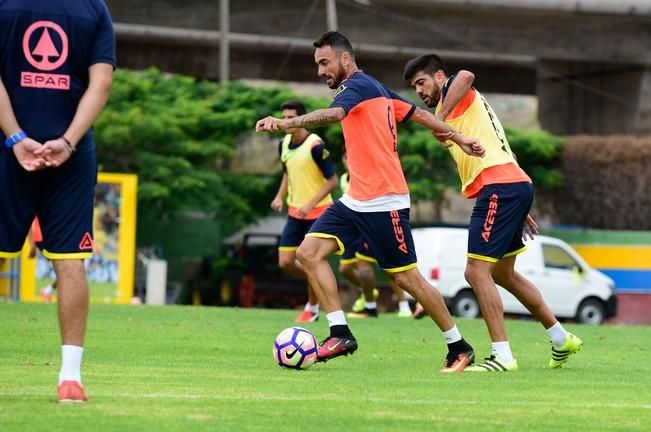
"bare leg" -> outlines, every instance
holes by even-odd
[[[67,345],[83,346],[88,310],[88,287],[83,260],[54,260],[53,263],[57,278],[58,284],[58,311],[61,334],[62,344]]]
[[[362,284],[362,288],[366,303],[371,303],[376,301],[374,294],[374,290],[377,288],[374,269],[372,264],[368,262],[361,260],[357,260],[357,268],[359,277]]]
[[[343,275],[354,284],[362,289],[366,302],[374,302],[375,298],[373,292],[376,288],[376,282],[373,267],[370,263],[360,260],[359,260],[354,263],[346,264],[340,264],[339,271]]]
[[[494,266],[492,270],[492,277],[494,281],[514,295],[532,314],[546,329],[552,326],[558,321],[551,310],[544,301],[540,292],[531,282],[514,270],[516,256],[511,256],[498,261]]]
[[[489,334],[492,342],[502,342],[507,341],[506,329],[505,329],[503,313],[503,305],[495,284],[491,275],[492,268],[495,264],[490,262],[479,260],[472,258],[468,258],[465,274],[466,279],[473,289],[479,303],[481,312],[488,329]]]
[[[361,289],[363,283],[360,278],[358,270],[356,264],[358,262],[348,263],[344,264],[340,263],[339,271],[342,275],[356,286]]]
[[[296,257],[296,251],[279,251],[279,267],[288,273],[298,278],[307,280],[307,275],[300,263]],[[308,280],[308,299],[308,303],[312,305],[316,305],[319,303],[317,295]]]
[[[331,267],[326,258],[330,254],[338,249],[337,240],[312,237],[306,237],[297,250],[296,255],[308,277],[309,281],[321,303],[321,308],[327,313],[325,314],[342,309],[337,289],[337,282]]]
[[[391,287],[399,302],[401,302],[406,301],[406,297],[403,290],[395,283],[392,280]]]
[[[395,273],[388,273],[396,284],[402,289],[410,293],[423,307],[428,314],[435,322],[441,331],[446,332],[454,327],[454,322],[440,293],[425,280],[420,274],[417,269],[414,268],[403,272]]]

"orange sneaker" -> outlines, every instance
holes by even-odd
[[[58,387],[58,399],[59,403],[83,403],[88,401],[88,398],[83,388],[79,382],[75,381],[63,381]]]
[[[49,303],[51,303],[52,299],[52,294],[48,294],[45,289],[46,288],[42,288],[40,291],[40,295],[44,302]]]
[[[421,303],[417,303],[413,313],[413,318],[418,320],[424,318],[427,314],[425,310],[420,304]]]
[[[303,323],[314,322],[318,320],[319,315],[312,312],[308,310],[303,310],[301,314],[295,319],[295,322],[299,323]]]
[[[445,360],[440,372],[447,373],[461,372],[468,366],[473,364],[475,359],[475,355],[473,350],[470,347],[469,350],[464,352],[456,353],[448,353]]]

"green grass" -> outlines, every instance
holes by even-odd
[[[431,431],[435,430],[504,431],[651,431],[651,333],[647,327],[602,327],[566,326],[584,339],[584,349],[562,370],[546,369],[550,348],[541,326],[529,321],[507,321],[508,332],[521,369],[516,373],[480,375],[472,374],[444,375],[437,372],[445,352],[440,333],[429,320],[416,321],[385,315],[376,321],[364,320],[351,323],[361,347],[355,355],[316,365],[306,371],[283,370],[273,363],[271,342],[279,331],[291,325],[295,311],[171,307],[91,306],[84,365],[84,382],[91,400],[87,405],[57,405],[55,391],[60,359],[55,305],[0,304],[3,328],[0,349],[0,431],[235,431],[268,430]],[[459,321],[460,328],[483,356],[489,345],[483,321]],[[328,331],[324,321],[308,325],[320,338]]]

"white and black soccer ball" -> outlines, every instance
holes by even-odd
[[[273,350],[274,359],[279,366],[287,368],[298,369],[306,369],[313,365],[317,358],[317,351],[318,345],[315,337],[309,330],[299,327],[290,327],[280,332],[274,341]]]

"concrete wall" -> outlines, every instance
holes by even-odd
[[[625,64],[617,65],[601,63],[552,61],[540,61],[538,75],[539,119],[543,128],[553,133],[566,135],[579,134],[592,134],[597,135],[629,133],[633,131],[640,133],[651,131],[651,74],[648,69],[638,65]]]
[[[479,7],[471,2],[454,2],[379,0],[367,6],[351,1],[337,1],[339,27],[355,44],[360,66],[394,88],[406,87],[400,76],[406,60],[421,53],[436,52],[443,55],[452,71],[467,67],[477,74],[477,87],[486,92],[539,95],[540,99],[540,123],[547,130],[561,134],[651,133],[651,16],[640,11],[636,13],[593,13],[561,9],[516,7]],[[326,30],[325,4],[321,1],[295,0],[230,0],[231,32],[244,36],[245,42],[234,43],[231,48],[231,78],[271,79],[293,81],[317,82],[310,41]],[[215,0],[107,0],[115,22],[179,28],[177,36],[163,38],[136,36],[118,32],[118,59],[121,66],[140,69],[153,65],[165,71],[178,72],[215,80],[219,78],[219,2]],[[204,32],[194,39],[183,38],[184,28]],[[275,38],[277,43],[269,45],[262,36]]]

